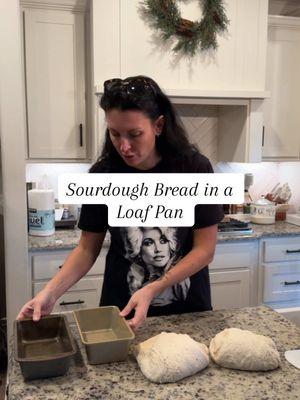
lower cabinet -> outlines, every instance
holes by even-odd
[[[258,241],[248,241],[238,242],[219,243],[216,248],[215,257],[209,268],[211,287],[213,309],[219,309],[237,308],[257,305],[257,276],[258,254]],[[73,322],[73,318],[72,311],[76,309],[98,307],[102,288],[106,254],[108,249],[104,247],[91,270],[79,281],[70,288],[57,302],[53,312],[62,312],[66,314],[70,322]],[[31,289],[32,291],[31,296],[36,295],[59,270],[70,253],[70,250],[51,250],[49,251],[38,251],[29,253],[29,264],[31,268],[32,284]]]
[[[213,309],[220,309],[237,308],[257,305],[257,279],[258,249],[258,245],[257,241],[245,241],[243,242],[231,242],[221,243],[217,245],[214,259],[209,268],[211,286],[212,302]]]
[[[53,311],[58,313],[62,312],[66,314],[70,322],[73,322],[73,318],[72,311],[76,309],[89,308],[98,307],[102,289],[106,255],[108,249],[104,247],[90,271],[79,281],[70,288],[57,302]],[[50,250],[48,251],[29,252],[29,264],[31,267],[32,285],[31,289],[32,291],[31,296],[35,296],[59,270],[72,250]]]
[[[260,280],[262,288],[262,301],[277,310],[284,308],[300,307],[300,236],[282,238],[262,239],[260,247],[260,255],[261,275]]]
[[[234,271],[211,272],[210,277],[212,297],[212,301],[213,309],[235,308],[240,307],[245,307],[250,305],[250,269],[244,269],[246,270]]]

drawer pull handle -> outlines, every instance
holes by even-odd
[[[298,280],[296,281],[289,282],[285,281],[284,284],[285,286],[294,285],[300,285],[300,281]]]
[[[84,301],[80,300],[76,300],[78,301],[74,301],[68,302],[62,301],[62,302],[58,304],[61,306],[69,305],[80,304],[84,304]]]
[[[296,249],[298,250],[286,250],[287,255],[288,254],[295,253],[300,253],[300,249]]]
[[[83,123],[79,124],[79,144],[81,148],[83,145],[83,124],[81,124]]]

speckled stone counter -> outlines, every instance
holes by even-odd
[[[47,250],[56,249],[72,249],[78,244],[81,231],[78,229],[57,229],[54,235],[47,237],[42,237],[28,236],[28,245],[29,251]],[[285,236],[300,235],[300,226],[293,225],[285,222],[276,222],[275,224],[267,225],[252,224],[253,231],[250,235],[224,234],[218,236],[218,242],[223,242],[235,240],[249,240],[258,239],[262,237],[272,237]],[[107,235],[103,246],[109,246],[109,235]]]
[[[47,250],[64,249],[72,249],[76,247],[79,241],[81,233],[81,230],[77,229],[56,229],[55,234],[51,236],[43,237],[34,236],[28,235],[28,250],[31,251]],[[103,246],[109,246],[109,236],[107,235],[104,241]]]
[[[135,344],[163,331],[189,334],[194,339],[207,345],[217,332],[229,327],[235,327],[249,330],[272,337],[275,341],[281,356],[281,366],[276,370],[269,372],[251,372],[231,370],[220,367],[211,361],[208,367],[200,373],[173,384],[155,384],[148,381],[142,374],[132,353],[132,347],[126,362],[98,365],[88,365],[85,352],[80,342],[76,329],[73,330],[79,350],[67,374],[62,377],[32,381],[24,383],[18,363],[10,358],[8,371],[9,385],[9,400],[87,400],[94,399],[117,400],[155,399],[164,400],[192,400],[196,399],[209,400],[227,399],[232,400],[246,399],[265,400],[300,399],[300,371],[288,363],[284,358],[285,350],[300,348],[300,329],[279,314],[264,306],[231,310],[148,318],[136,336]]]

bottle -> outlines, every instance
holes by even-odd
[[[245,189],[244,191],[244,195],[243,212],[245,214],[250,214],[250,212],[252,200],[248,190],[249,189]]]
[[[63,212],[62,219],[68,219],[70,216],[69,207],[67,205],[63,205]]]
[[[33,189],[28,191],[28,207],[29,229],[29,234],[35,236],[49,236],[55,234],[55,214],[54,191],[51,189],[49,189],[44,177],[44,182],[39,185],[37,189]]]

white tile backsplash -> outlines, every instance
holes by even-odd
[[[55,198],[57,198],[58,192],[58,175],[65,173],[84,173],[88,171],[90,164],[64,163],[42,163],[44,164],[36,163],[28,163],[26,166],[26,182],[38,182],[42,179],[43,175],[47,175],[48,180],[50,187],[54,190]]]
[[[279,180],[282,184],[286,182],[288,183],[291,189],[292,193],[292,197],[290,203],[294,205],[296,211],[300,212],[300,162],[285,162],[283,163],[279,163]]]

